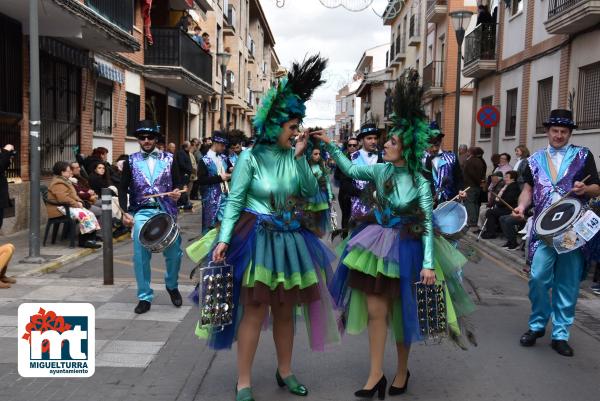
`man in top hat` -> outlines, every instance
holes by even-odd
[[[433,135],[430,140],[430,145],[426,152],[425,165],[425,175],[430,182],[435,205],[450,200],[456,196],[462,188],[463,176],[457,156],[452,152],[442,150],[442,140],[445,135],[441,132],[436,121],[434,121],[429,125]]]
[[[525,219],[524,212],[533,201],[534,207],[534,219],[565,195],[571,191],[570,197],[586,202],[590,198],[600,195],[600,183],[593,156],[588,148],[568,144],[573,130],[577,128],[569,110],[552,110],[548,121],[544,123],[549,146],[539,150],[530,157],[524,172],[524,184],[518,205],[512,215]],[[584,259],[581,249],[559,254],[555,249],[539,239],[533,228],[529,251],[531,262],[531,268],[529,284],[529,297],[532,307],[529,322],[529,330],[522,335],[520,342],[522,346],[533,346],[538,338],[544,336],[548,320],[552,317],[552,348],[564,356],[573,356],[573,351],[568,343],[570,327],[573,323],[580,282],[584,268]],[[590,176],[584,184],[583,178]],[[555,217],[560,220],[559,211]]]
[[[231,176],[228,172],[230,165],[224,152],[225,152],[228,141],[224,134],[219,131],[214,131],[212,138],[212,144],[210,148],[198,163],[198,181],[200,186],[202,201],[202,232],[203,234],[215,227],[223,211],[226,198],[229,191],[229,183]]]
[[[156,146],[158,141],[159,132],[152,120],[144,120],[139,122],[138,127],[135,132],[141,150],[131,155],[123,164],[123,168],[119,191],[119,199],[120,207],[128,212],[123,214],[123,224],[129,227],[133,226],[133,235],[134,249],[133,260],[137,286],[137,294],[139,302],[135,309],[135,313],[142,314],[150,310],[153,294],[150,284],[151,280],[151,273],[150,262],[152,254],[150,250],[142,246],[139,236],[142,226],[151,218],[160,213],[168,213],[176,219],[178,213],[177,202],[180,197],[180,175],[172,154],[158,150]],[[180,248],[181,240],[179,235],[173,243],[163,251],[166,263],[165,284],[173,304],[179,308],[182,304],[182,297],[178,290],[178,277],[183,253]],[[164,193],[168,194],[158,197],[149,198],[145,196]]]
[[[359,166],[370,165],[383,162],[382,156],[378,149],[378,142],[381,131],[374,123],[367,122],[361,126],[357,138],[361,143],[362,146],[360,150],[356,151],[350,155],[352,163]],[[359,196],[351,196],[351,218],[354,219],[362,217],[368,214],[371,210],[370,206],[364,203]],[[369,186],[369,182],[358,180],[353,180],[353,184],[355,189],[362,192]]]

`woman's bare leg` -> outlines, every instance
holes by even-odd
[[[254,358],[258,344],[262,324],[266,315],[268,306],[263,303],[258,305],[244,305],[244,309],[243,316],[238,329],[238,351],[237,355],[238,363],[238,378],[237,389],[251,387],[251,371]]]
[[[369,318],[368,327],[370,354],[370,370],[368,379],[363,389],[370,389],[374,387],[383,375],[383,360],[387,335],[387,330],[388,300],[384,297],[376,295],[367,295],[367,305]]]
[[[273,314],[273,337],[276,349],[279,372],[282,378],[285,378],[291,374],[291,363],[293,350],[294,336],[294,323],[293,316],[294,306],[287,304],[278,304],[280,305],[270,306]]]

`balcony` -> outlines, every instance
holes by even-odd
[[[404,38],[398,37],[397,37],[395,41],[394,49],[395,51],[392,57],[391,61],[390,66],[398,66],[402,63],[401,62],[405,60],[406,56],[406,47]]]
[[[431,23],[439,23],[443,21],[446,17],[448,11],[447,0],[427,0],[426,22]]]
[[[249,36],[248,36],[246,45],[248,50],[248,60],[250,63],[254,63],[255,59],[255,43],[253,39]]]
[[[480,24],[471,32],[465,38],[465,51],[463,69],[463,75],[466,77],[481,78],[496,70],[496,24]]]
[[[434,61],[424,67],[423,72],[423,85],[424,93],[423,97],[426,99],[430,99],[439,96],[443,94],[443,61]]]
[[[549,0],[548,11],[548,19],[544,24],[548,33],[553,34],[573,34],[584,30],[599,23],[600,23],[600,0]]]
[[[210,95],[214,92],[212,88],[212,56],[204,51],[191,37],[177,28],[168,28],[156,27],[151,29],[154,40],[154,44],[145,50],[145,78],[185,95]]]
[[[51,1],[38,2],[39,26],[39,35],[57,38],[76,47],[97,51],[132,52],[140,50],[140,43],[132,36],[133,22],[134,0],[55,0]],[[19,21],[27,31],[28,23],[29,2],[21,0],[1,0],[0,5],[0,13]]]
[[[420,14],[416,14],[411,16],[409,24],[408,46],[419,46],[421,39],[420,18]]]

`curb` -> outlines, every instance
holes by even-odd
[[[81,250],[68,255],[62,256],[51,262],[44,264],[39,267],[20,274],[20,275],[14,277],[28,277],[41,274],[47,274],[56,271],[67,264],[76,260],[102,251],[102,248],[96,249],[82,248]],[[120,237],[113,239],[113,244],[125,241],[131,234],[122,234]]]

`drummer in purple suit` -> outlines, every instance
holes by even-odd
[[[173,155],[159,150],[156,146],[160,132],[152,120],[144,120],[139,123],[135,133],[142,151],[130,155],[128,160],[123,164],[123,168],[119,191],[119,202],[122,209],[130,212],[123,215],[123,224],[129,227],[134,226],[133,234],[134,252],[133,258],[134,268],[137,284],[137,294],[139,302],[134,311],[138,314],[142,314],[150,310],[153,295],[153,291],[150,286],[151,278],[150,260],[152,255],[151,251],[142,246],[139,236],[142,226],[151,218],[160,213],[167,213],[176,219],[178,211],[177,202],[181,194],[179,189],[180,179],[177,164],[173,162]],[[176,240],[163,251],[166,263],[165,284],[173,304],[179,308],[182,304],[182,298],[178,288],[178,276],[181,264],[182,252],[180,246],[182,237],[178,236]],[[148,198],[144,196],[168,192],[166,196]]]
[[[353,164],[358,166],[373,165],[377,163],[383,163],[383,159],[381,154],[378,149],[378,143],[381,130],[373,123],[367,122],[361,126],[357,139],[361,142],[361,149],[351,154],[350,158]],[[351,217],[353,220],[368,215],[372,208],[364,202],[361,197],[353,196],[351,199]],[[369,187],[368,181],[353,180],[354,187],[359,191],[363,191]],[[372,196],[370,193],[365,196]]]
[[[534,153],[528,160],[528,164],[524,172],[524,186],[513,215],[525,219],[524,213],[533,201],[535,219],[563,196],[572,191],[573,197],[583,202],[600,194],[600,183],[593,156],[588,148],[568,144],[573,130],[577,128],[574,122],[570,110],[552,110],[548,121],[544,123],[548,140],[548,146]],[[533,231],[528,254],[531,259],[531,269],[529,285],[529,297],[532,307],[529,322],[529,330],[522,335],[520,340],[521,346],[533,346],[538,338],[544,336],[548,321],[552,316],[552,348],[562,356],[573,356],[573,350],[568,343],[570,327],[573,323],[580,282],[584,269],[584,258],[581,248],[560,254],[553,248],[541,240]],[[584,184],[583,179],[589,175],[590,177]]]
[[[425,160],[425,171],[424,175],[431,183],[434,200],[434,207],[438,204],[453,199],[461,190],[463,181],[462,172],[456,154],[442,149],[442,140],[444,136],[435,120],[430,125],[431,137],[429,141],[430,145],[427,150]]]

